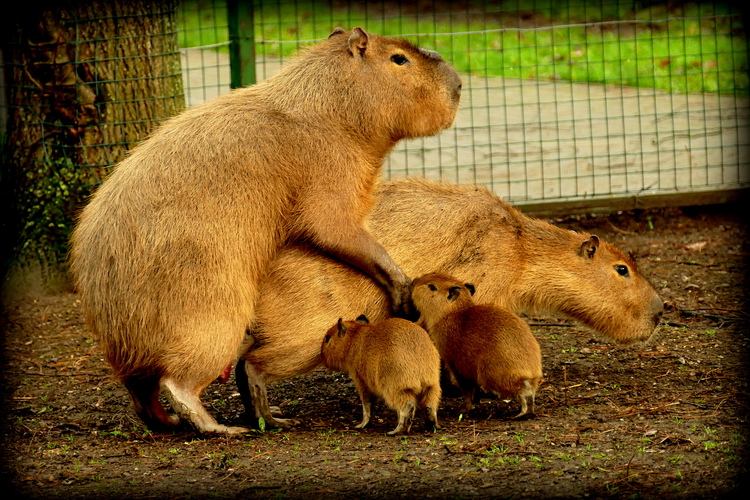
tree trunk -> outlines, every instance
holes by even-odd
[[[17,236],[11,255],[22,262],[40,261],[44,267],[64,264],[75,216],[91,192],[106,176],[111,166],[121,160],[130,148],[143,139],[162,121],[185,108],[177,40],[175,0],[81,0],[49,3],[46,8],[20,16],[11,30],[7,33],[3,51],[9,88],[8,148],[4,165],[3,181],[10,191],[3,199],[11,202],[12,226],[6,229]]]

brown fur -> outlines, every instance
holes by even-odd
[[[614,246],[587,233],[576,233],[525,215],[484,189],[469,186],[459,187],[431,181],[407,178],[384,182],[377,192],[379,200],[368,217],[369,229],[411,277],[435,271],[461,277],[477,286],[476,302],[498,305],[517,313],[552,313],[572,317],[614,342],[627,344],[648,339],[658,325],[663,309],[662,302],[644,277],[640,275],[634,261]],[[236,371],[239,388],[253,417],[263,416],[269,425],[292,423],[271,417],[265,397],[267,384],[308,372],[319,364],[318,334],[341,316],[354,317],[363,312],[375,323],[388,317],[387,296],[360,273],[302,246],[288,246],[278,255],[264,284],[256,322],[252,329],[255,344],[240,362]],[[615,265],[628,266],[628,277],[619,276]],[[585,250],[595,247],[594,242],[600,242],[592,254]]]
[[[373,205],[373,189],[384,158],[400,139],[436,134],[453,123],[460,93],[460,79],[454,70],[434,52],[421,50],[402,40],[369,35],[356,27],[350,34],[338,29],[326,40],[306,50],[277,75],[254,86],[239,89],[171,118],[118,165],[83,210],[72,240],[72,271],[91,330],[96,334],[117,377],[128,387],[140,416],[151,426],[173,426],[179,421],[158,404],[159,386],[165,387],[177,414],[201,432],[244,432],[248,429],[218,425],[198,401],[201,391],[233,361],[247,329],[255,322],[259,284],[280,246],[287,242],[303,242],[361,270],[387,290],[392,311],[409,314],[409,279],[365,228],[362,221]],[[409,62],[401,65],[390,59],[394,55],[405,55]]]
[[[398,318],[392,318],[370,326],[365,317],[361,315],[357,322],[339,320],[326,334],[321,349],[321,357],[325,366],[333,370],[348,373],[355,383],[363,404],[363,421],[355,428],[363,428],[369,423],[373,396],[382,398],[389,407],[398,413],[398,427],[386,434],[395,435],[409,431],[416,406],[425,411],[425,423],[433,430],[438,428],[437,410],[441,395],[440,378],[440,358],[437,350],[424,330],[413,322]]]
[[[533,414],[535,393],[542,377],[541,350],[527,323],[507,309],[491,305],[475,305],[473,300],[474,288],[472,284],[464,284],[452,277],[437,273],[430,273],[415,279],[412,285],[412,294],[415,305],[420,313],[419,323],[426,329],[437,348],[446,369],[463,393],[466,412],[472,409],[477,387],[486,392],[493,393],[502,398],[516,398],[521,405],[521,411],[515,418],[528,414],[529,406]]]

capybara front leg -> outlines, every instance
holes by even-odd
[[[199,432],[204,434],[215,433],[223,433],[233,435],[249,433],[250,429],[244,427],[226,426],[218,423],[206,410],[201,402],[196,390],[183,382],[168,378],[162,380],[162,385],[165,390],[165,395],[173,409],[184,421],[188,422]]]
[[[252,420],[252,425],[257,428],[260,426],[260,419],[262,418],[265,426],[280,428],[288,428],[299,424],[299,420],[276,418],[279,414],[278,407],[269,407],[267,391],[266,375],[255,368],[251,363],[244,359],[240,359],[237,364],[235,376],[246,411],[245,416],[247,420]]]
[[[355,426],[356,429],[360,429],[365,427],[369,424],[371,417],[371,412],[373,396],[371,392],[366,389],[362,388],[359,390],[362,407],[362,420],[359,424]]]
[[[392,311],[394,315],[416,321],[419,315],[411,300],[411,281],[408,277],[372,235],[363,228],[331,224],[327,227],[336,227],[336,232],[332,234],[321,232],[316,234],[315,242],[321,249],[365,273],[383,287],[390,294]]]
[[[173,430],[181,424],[180,418],[176,415],[170,415],[164,408],[159,399],[160,393],[160,384],[158,379],[154,377],[147,377],[145,378],[131,378],[124,381],[125,386],[129,392],[133,401],[135,411],[148,428],[155,431],[164,430]]]

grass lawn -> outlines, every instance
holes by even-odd
[[[299,45],[322,39],[336,26],[348,28],[360,26],[376,34],[403,36],[422,47],[436,49],[461,72],[478,75],[560,80],[646,87],[675,92],[716,92],[726,94],[748,95],[748,45],[740,11],[731,3],[714,2],[692,3],[669,8],[661,4],[635,10],[630,2],[617,3],[605,0],[547,0],[506,2],[499,6],[493,3],[450,12],[448,7],[416,12],[409,5],[384,8],[385,2],[352,2],[335,8],[328,2],[301,1],[293,3],[255,1],[254,17],[257,57],[284,58],[295,52]],[[180,44],[185,47],[201,46],[225,43],[229,39],[224,1],[186,0],[179,10]],[[225,44],[216,50],[228,50]]]

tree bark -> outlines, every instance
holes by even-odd
[[[25,262],[38,259],[45,265],[64,266],[70,233],[77,213],[92,191],[106,176],[111,166],[121,160],[133,146],[150,134],[159,123],[185,108],[177,39],[175,0],[80,0],[49,3],[44,8],[25,12],[5,35],[3,51],[9,88],[9,125],[3,177],[13,221],[7,229],[17,236],[9,255]]]

